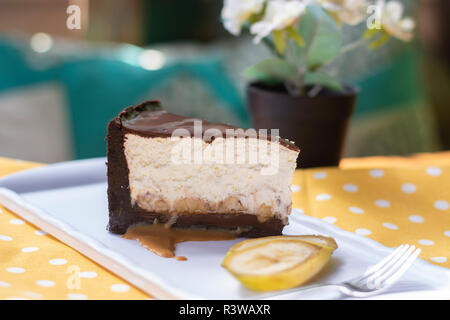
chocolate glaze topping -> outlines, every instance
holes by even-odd
[[[201,131],[196,133],[201,135],[204,141],[210,142],[219,136],[226,137],[248,137],[263,138],[269,140],[271,139],[270,135],[260,137],[257,130],[256,135],[252,136],[245,129],[237,131],[230,135],[230,130],[227,134],[227,129],[235,130],[240,128],[234,126],[209,122],[199,119],[186,117],[169,113],[161,108],[159,101],[154,100],[145,102],[133,107],[129,107],[120,113],[116,120],[121,122],[122,129],[128,132],[147,137],[170,137],[176,129],[182,136],[184,132],[191,137],[195,135],[194,129],[195,121],[201,121]],[[279,137],[278,141],[281,145],[297,152],[299,149],[293,142]]]

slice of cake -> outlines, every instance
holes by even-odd
[[[108,173],[109,231],[123,235],[130,226],[140,223],[162,223],[179,227],[197,227],[236,230],[244,237],[254,237],[280,234],[287,223],[291,208],[291,183],[299,150],[293,142],[250,129],[246,130],[223,124],[217,124],[172,114],[162,109],[158,101],[148,101],[136,106],[127,108],[109,123],[107,138],[108,145],[107,160]]]

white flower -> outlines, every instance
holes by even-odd
[[[367,10],[369,3],[365,0],[319,0],[319,2],[325,10],[326,10],[340,21],[347,24],[352,25],[356,25],[365,20],[367,16]]]
[[[250,32],[256,36],[253,42],[258,43],[262,40],[261,39],[269,35],[273,30],[281,30],[293,25],[297,21],[301,14],[305,12],[306,8],[306,5],[303,1],[295,0],[288,1],[284,0],[273,0],[268,2],[264,16],[261,21],[255,23],[250,27]]]
[[[415,27],[415,23],[413,19],[408,17],[403,19],[403,5],[398,1],[391,1],[385,4],[384,0],[380,0],[377,5],[381,6],[381,25],[384,30],[389,34],[401,40],[406,41],[410,41],[413,37],[413,31]]]
[[[240,34],[243,23],[247,21],[253,14],[257,14],[262,10],[265,0],[225,0],[224,6],[222,10],[221,14],[225,28],[232,34],[236,36]]]

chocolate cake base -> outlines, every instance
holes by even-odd
[[[108,201],[109,211],[109,223],[107,228],[110,232],[118,234],[124,234],[130,226],[140,223],[152,223],[156,220],[161,223],[166,223],[171,220],[172,215],[146,211],[137,205],[133,206],[131,201],[129,183],[128,179],[129,175],[129,171],[124,151],[124,139],[127,129],[123,126],[120,115],[110,122],[108,126],[107,143],[108,141],[107,154]],[[275,235],[280,235],[285,224],[281,219],[272,218],[262,222],[259,221],[256,215],[250,214],[228,213],[230,214],[214,213],[192,213],[188,214],[178,214],[173,226],[178,227],[200,227],[239,230],[242,237],[257,237]]]

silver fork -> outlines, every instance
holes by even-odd
[[[314,288],[325,287],[333,287],[340,291],[343,294],[348,296],[361,298],[376,295],[384,291],[393,285],[409,268],[417,258],[422,250],[406,244],[400,246],[388,256],[375,265],[368,267],[365,273],[353,279],[337,284],[324,284],[306,287],[300,291],[307,290]],[[286,293],[288,295],[299,292],[300,290],[296,290],[291,293]]]
[[[375,265],[368,267],[364,274],[348,281],[335,285],[339,290],[342,293],[348,296],[357,297],[367,297],[381,293],[393,285],[409,268],[417,258],[422,250],[406,244],[400,246],[388,256]]]

